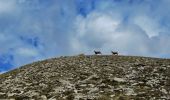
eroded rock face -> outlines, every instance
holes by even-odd
[[[0,75],[0,99],[33,99],[44,100],[48,99],[55,100],[101,100],[111,100],[120,99],[124,100],[131,99],[141,99],[145,100],[152,99],[161,99],[166,100],[170,99],[170,60],[166,59],[147,58],[141,57],[119,56],[90,56],[80,55],[82,56],[65,57],[55,58],[27,65],[15,70]]]

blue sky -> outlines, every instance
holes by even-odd
[[[153,57],[170,58],[170,0],[0,0],[0,68],[0,72],[8,71],[15,68],[35,61],[49,58],[54,57],[58,57],[64,55],[75,55],[80,53],[91,54],[93,53],[93,50],[101,50],[104,54],[109,54],[111,50],[116,51],[124,55],[150,56]]]

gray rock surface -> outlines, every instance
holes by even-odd
[[[132,100],[130,99],[139,100],[152,100],[156,99],[165,100],[170,100],[170,59],[163,59],[142,57],[122,56],[101,55],[87,56],[82,54],[78,56],[66,57],[54,58],[29,64],[8,72],[0,75],[0,99],[14,99],[19,100],[25,99],[48,100],[46,99],[55,100]]]

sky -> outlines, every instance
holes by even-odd
[[[117,51],[123,55],[146,56],[153,57],[166,58],[170,58],[170,0],[0,0],[0,73],[2,73],[26,64],[40,60],[55,57],[76,55],[81,53],[88,54],[93,54],[93,50],[99,50],[105,54],[110,54],[110,51]]]

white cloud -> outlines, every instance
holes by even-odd
[[[133,9],[131,13],[125,21],[123,11],[125,14],[127,10],[128,13],[130,9],[127,6],[127,9],[117,8],[116,8],[112,6],[108,7],[110,5],[108,4],[104,6],[108,9],[105,13],[104,11],[100,12],[96,10],[92,12],[86,17],[84,17],[78,16],[75,25],[76,34],[72,38],[70,41],[71,45],[73,45],[75,52],[91,52],[95,49],[97,49],[101,50],[106,53],[111,52],[109,51],[114,50],[118,51],[123,54],[132,55],[150,56],[155,57],[162,57],[166,55],[170,55],[169,48],[170,50],[169,42],[170,38],[168,34],[170,34],[168,31],[167,33],[166,27],[161,26],[160,22],[160,15],[154,17],[154,19],[151,11],[150,14],[151,15],[147,15],[145,11],[149,10],[147,9],[142,10],[143,7],[141,5],[141,9],[137,9]],[[142,13],[138,14],[138,10],[140,10],[141,12]],[[115,9],[113,11],[109,10],[111,9]],[[166,46],[162,44],[166,44],[168,46]],[[159,34],[161,33],[166,33],[164,34]]]
[[[96,14],[92,14],[87,17],[89,18],[81,18],[83,17],[79,18],[78,16],[77,23],[77,27],[78,25],[77,29],[78,29],[77,31],[78,35],[82,36],[87,35],[87,33],[93,36],[94,34],[97,38],[97,35],[100,39],[100,37],[103,38],[107,38],[108,34],[112,34],[117,27],[120,22],[121,21],[115,20],[111,17],[111,16],[102,14],[94,13]]]
[[[16,1],[17,0],[0,0],[0,14],[3,13],[8,13],[13,11],[17,8]]]
[[[19,48],[16,50],[19,55],[26,56],[37,56],[38,54],[38,53],[35,49],[29,48]]]
[[[149,37],[158,36],[159,34],[159,32],[165,31],[162,29],[161,28],[156,21],[157,20],[155,20],[149,16],[144,15],[146,16],[144,16],[136,16],[135,20],[134,18],[134,23],[138,25],[146,32]]]
[[[128,54],[145,54],[145,55],[149,52],[148,49],[149,49],[147,43],[150,40],[146,40],[149,39],[147,35],[138,25],[132,24],[122,25],[125,23],[123,23],[121,18],[119,19],[114,18],[115,15],[109,15],[106,13],[99,13],[95,12],[91,14],[86,18],[82,17],[77,17],[77,20],[75,26],[76,32],[76,36],[72,37],[71,43],[76,51],[80,50],[79,51],[79,52],[91,50],[89,52],[93,51],[95,49],[100,49],[106,53],[106,52],[110,52],[110,50],[118,50],[123,53]],[[139,42],[134,42],[137,41]],[[76,43],[76,47],[75,45]]]
[[[5,18],[0,14],[1,19],[0,19],[3,23],[4,20],[4,25],[2,25],[6,28],[0,29],[0,45],[4,47],[0,49],[0,55],[4,54],[8,54],[10,53],[13,57],[13,61],[10,61],[11,64],[16,67],[24,64],[31,63],[31,62],[46,58],[69,54],[68,48],[69,48],[68,44],[68,40],[67,40],[69,36],[68,31],[69,33],[71,28],[70,26],[76,15],[75,6],[74,2],[61,0],[51,1],[55,3],[49,4],[51,5],[47,7],[41,2],[45,2],[47,1],[38,2],[41,0],[25,0],[5,1],[3,2],[0,1],[1,4],[5,4],[4,9],[8,7],[8,5],[11,5],[11,8],[8,8],[9,10],[0,11],[0,13],[5,13],[10,12],[10,15],[9,15]],[[34,47],[34,45],[29,43],[30,42],[29,38],[30,39],[35,37],[38,38],[37,43],[38,47]],[[61,15],[61,9],[63,14],[65,14],[65,16]],[[18,8],[20,8],[18,14],[17,12]],[[6,25],[6,22],[10,23]],[[21,37],[25,37],[22,40]],[[34,2],[36,3],[34,6]],[[8,20],[12,21],[8,22]],[[1,23],[0,26],[1,28]]]

